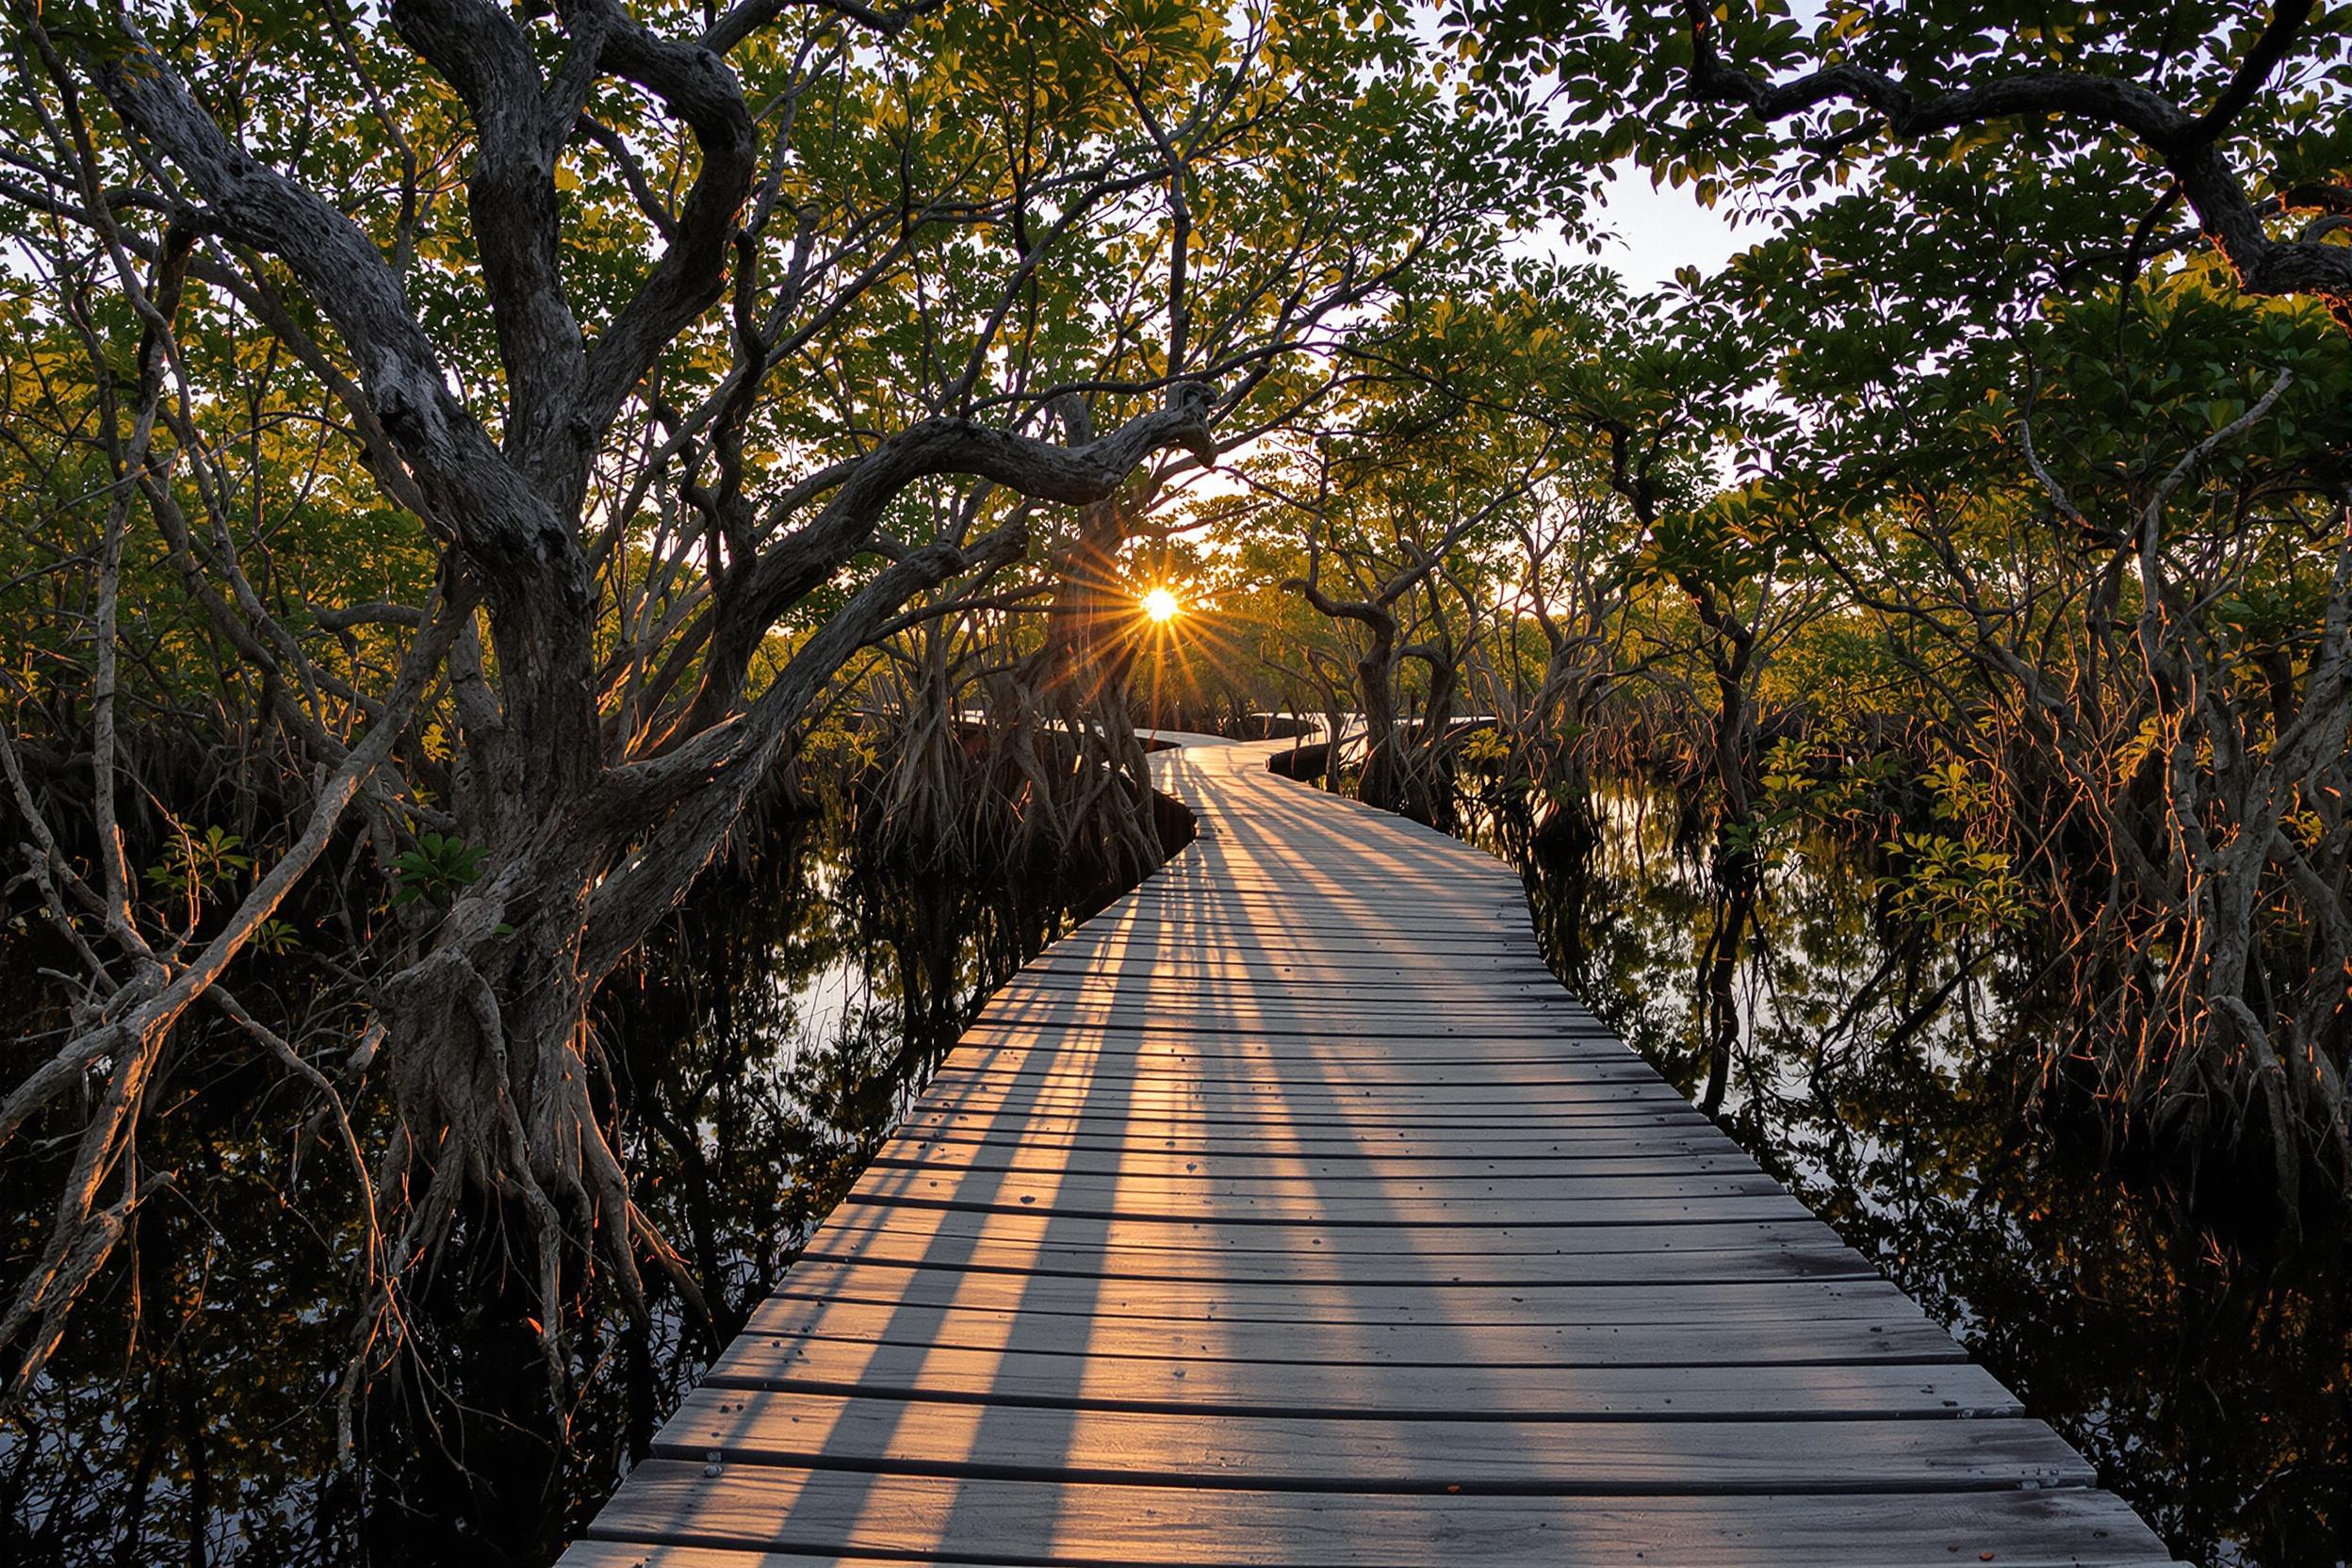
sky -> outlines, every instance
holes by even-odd
[[[1765,237],[1760,226],[1734,231],[1724,211],[1702,207],[1689,189],[1653,188],[1649,175],[1627,161],[1612,167],[1606,188],[1607,206],[1595,215],[1598,225],[1618,235],[1595,259],[1618,271],[1633,293],[1650,291],[1670,278],[1679,266],[1695,266],[1703,272],[1716,271],[1732,254]]]

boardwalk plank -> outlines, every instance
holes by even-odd
[[[1091,1246],[1208,1251],[1254,1250],[1286,1252],[1303,1259],[1315,1254],[1425,1259],[1482,1260],[1518,1257],[1589,1258],[1622,1252],[1661,1255],[1679,1250],[1756,1252],[1841,1247],[1830,1229],[1809,1215],[1709,1223],[1645,1222],[1602,1227],[1544,1225],[1524,1218],[1487,1227],[1393,1225],[1334,1226],[1320,1218],[1232,1222],[1214,1217],[1100,1218],[1050,1214],[1030,1206],[1014,1208],[869,1204],[851,1199],[835,1210],[822,1233],[886,1229],[908,1235],[978,1238],[1037,1245],[1058,1242]],[[1868,1268],[1848,1250],[1855,1268]]]
[[[1335,1158],[1327,1155],[1164,1152],[1109,1144],[1083,1147],[986,1142],[910,1144],[899,1139],[886,1145],[870,1168],[916,1168],[936,1174],[961,1170],[1169,1177],[1212,1172],[1230,1179],[1282,1184],[1464,1179],[1475,1176],[1525,1179],[1635,1174],[1698,1174],[1724,1171],[1753,1172],[1755,1167],[1735,1152],[1704,1152],[1696,1139],[1634,1142],[1601,1150],[1539,1154],[1511,1159],[1464,1152],[1443,1157]]]
[[[1132,1138],[1120,1133],[1053,1135],[1033,1129],[1016,1143],[949,1128],[906,1133],[886,1143],[877,1158],[903,1162],[923,1158],[972,1159],[984,1152],[999,1160],[1050,1162],[1059,1157],[1076,1165],[1102,1154],[1135,1159],[1138,1169],[1149,1168],[1152,1160],[1205,1157],[1254,1162],[1266,1168],[1300,1168],[1302,1164],[1366,1169],[1395,1162],[1465,1165],[1556,1162],[1564,1165],[1640,1158],[1747,1161],[1721,1131],[1703,1123],[1665,1127],[1643,1124],[1617,1128],[1581,1127],[1572,1138],[1551,1130],[1513,1137],[1489,1134],[1474,1141],[1411,1135],[1374,1140],[1344,1134],[1317,1137],[1278,1129],[1260,1138],[1182,1141],[1172,1137]]]
[[[911,1304],[1078,1315],[1307,1323],[1548,1324],[1788,1322],[1855,1317],[1883,1319],[1919,1310],[1884,1280],[1791,1280],[1731,1284],[1680,1283],[1668,1287],[1568,1283],[1462,1285],[1446,1282],[1386,1285],[1376,1290],[1331,1283],[1108,1281],[1055,1275],[961,1274],[952,1269],[888,1271],[860,1264],[803,1260],[787,1284],[753,1314],[745,1331],[765,1331],[774,1303],[838,1301],[885,1305]]]
[[[1784,1190],[1758,1169],[1708,1175],[1686,1171],[1561,1174],[1362,1177],[1330,1185],[1310,1176],[1279,1183],[1263,1176],[1126,1168],[1110,1174],[1070,1169],[961,1168],[960,1172],[895,1166],[869,1169],[855,1188],[868,1202],[940,1196],[952,1188],[958,1200],[1002,1201],[1004,1194],[1048,1191],[1057,1204],[1080,1199],[1124,1208],[1150,1205],[1226,1216],[1261,1203],[1294,1204],[1321,1216],[1355,1212],[1324,1207],[1328,1202],[1386,1206],[1400,1214],[1427,1203],[1448,1204],[1488,1200],[1526,1203],[1529,1217],[1542,1217],[1545,1204],[1581,1205],[1601,1200],[1678,1200],[1721,1197],[1784,1196]]]
[[[1297,1118],[1501,1114],[1520,1119],[1556,1108],[1570,1110],[1679,1102],[1681,1098],[1653,1076],[1647,1082],[1620,1075],[1527,1085],[1463,1082],[1393,1085],[1320,1083],[1303,1070],[1296,1083],[1214,1080],[1197,1077],[1139,1082],[1127,1076],[1084,1076],[1063,1081],[1006,1074],[948,1076],[934,1091],[939,1102],[967,1109],[980,1106],[1031,1108],[1109,1106],[1135,1113],[1200,1110],[1215,1114]]]
[[[2049,1486],[2089,1486],[2096,1472],[2040,1423],[2013,1419],[1603,1423],[1560,1443],[1557,1425],[1488,1418],[1398,1422],[1380,1419],[1086,1410],[707,1388],[694,1394],[663,1430],[655,1451],[672,1459],[862,1468],[867,1456],[887,1452],[891,1473],[1331,1491],[1569,1495],[1687,1493],[1698,1474],[1712,1493],[1820,1492],[1871,1493],[2015,1487],[2020,1475]]]
[[[1290,1121],[1211,1123],[1195,1119],[1198,1134],[1189,1144],[1182,1125],[1130,1129],[1115,1122],[1109,1128],[1088,1125],[1099,1119],[1063,1114],[1020,1117],[1017,1123],[1023,1137],[1001,1141],[1042,1148],[1066,1138],[1080,1144],[1107,1138],[1136,1151],[1193,1146],[1265,1152],[1313,1151],[1334,1156],[1416,1153],[1429,1157],[1494,1155],[1543,1151],[1571,1155],[1587,1149],[1605,1152],[1625,1142],[1678,1139],[1714,1149],[1734,1147],[1721,1130],[1685,1104],[1582,1116],[1546,1118],[1541,1122],[1486,1127],[1472,1135],[1392,1123],[1384,1126],[1356,1124],[1327,1128],[1293,1125]],[[918,1102],[901,1123],[902,1136],[914,1143],[931,1139],[971,1140],[991,1136],[984,1124],[995,1119],[988,1113]]]
[[[829,1225],[803,1256],[880,1266],[1222,1282],[1335,1283],[1367,1291],[1448,1283],[1502,1285],[1691,1283],[1874,1277],[1860,1258],[1831,1241],[1791,1241],[1782,1245],[1651,1246],[1603,1251],[1587,1247],[1511,1251],[1430,1251],[1401,1246],[1380,1251],[1361,1245],[1366,1238],[1416,1240],[1429,1233],[1367,1230],[1352,1233],[1350,1249],[1326,1246],[1310,1233],[1297,1245],[1218,1246],[1216,1240],[1235,1231],[1194,1231],[1200,1247],[1137,1244],[1133,1223],[1110,1228],[1107,1239],[1015,1239],[905,1227],[909,1211],[865,1211],[889,1215],[899,1226]],[[1721,1232],[1683,1227],[1684,1234],[1717,1240]],[[938,1217],[969,1220],[975,1217],[944,1211]],[[1608,1235],[1654,1233],[1631,1227]]]
[[[808,1338],[787,1363],[748,1369],[730,1357],[710,1372],[706,1387],[885,1394],[994,1404],[1045,1404],[1060,1408],[1145,1409],[1214,1413],[1285,1413],[1378,1417],[1400,1421],[1462,1417],[1464,1411],[1464,1376],[1457,1367],[1415,1365],[1343,1367],[1183,1359],[1069,1357],[1028,1352]],[[1524,1367],[1478,1389],[1478,1413],[1502,1418],[1561,1423],[1704,1419],[2000,1419],[2023,1414],[2017,1399],[1979,1367],[1953,1363],[1919,1364],[1763,1364],[1730,1377],[1715,1366]],[[1581,1435],[1570,1429],[1553,1440],[1573,1443]]]
[[[1935,1364],[1963,1360],[1955,1343],[1912,1306],[1873,1317],[1825,1317],[1807,1321],[1728,1319],[1722,1322],[1537,1323],[1516,1320],[1468,1327],[1443,1323],[1322,1323],[1309,1335],[1294,1325],[1244,1319],[1160,1320],[1107,1315],[1066,1322],[1065,1315],[962,1306],[877,1305],[852,1301],[814,1302],[770,1297],[730,1351],[729,1368],[740,1375],[779,1375],[808,1339],[977,1349],[1015,1348],[1069,1359],[1211,1360],[1313,1367],[1451,1366],[1480,1374],[1530,1367]],[[1485,1379],[1464,1376],[1462,1396],[1472,1401]]]
[[[1383,1197],[1303,1197],[1274,1193],[1248,1193],[1207,1203],[1184,1195],[1064,1184],[994,1190],[964,1188],[949,1195],[853,1192],[842,1205],[1041,1215],[1110,1221],[1134,1219],[1228,1226],[1314,1223],[1329,1227],[1432,1228],[1533,1227],[1590,1228],[1678,1224],[1712,1225],[1773,1218],[1801,1219],[1807,1211],[1784,1192],[1690,1198],[1606,1196],[1560,1200],[1394,1199]]]
[[[1629,1054],[1613,1047],[1574,1045],[1482,1051],[1382,1052],[1362,1045],[1278,1047],[1268,1042],[1218,1042],[1208,1050],[1190,1049],[1181,1042],[1128,1038],[1091,1049],[1083,1042],[1065,1054],[1035,1042],[968,1046],[952,1052],[939,1075],[948,1082],[982,1078],[994,1082],[1139,1082],[1349,1086],[1354,1086],[1532,1084],[1617,1081],[1655,1071]]]
[[[1233,1138],[1284,1139],[1307,1135],[1399,1141],[1448,1132],[1470,1147],[1510,1141],[1527,1126],[1527,1118],[1505,1107],[1414,1108],[1411,1114],[1348,1116],[1340,1112],[1268,1114],[1264,1108],[1122,1107],[1108,1099],[1102,1104],[979,1104],[958,1102],[922,1105],[909,1122],[919,1133],[937,1127],[987,1128],[1006,1138],[1065,1126],[1083,1129],[1127,1128],[1138,1145],[1200,1134]],[[1685,1129],[1708,1125],[1687,1102],[1676,1100],[1551,1108],[1544,1119],[1551,1134],[1637,1128]]]
[[[1680,1568],[1818,1568],[1824,1562],[1898,1565],[1989,1560],[2007,1568],[2162,1562],[2163,1552],[2119,1500],[2083,1489],[1850,1495],[1828,1507],[1820,1496],[1677,1495],[1633,1498],[1416,1497],[900,1476],[758,1466],[654,1461],[638,1467],[591,1530],[594,1534],[819,1552],[1181,1565],[1268,1562],[1560,1568],[1561,1564],[1674,1563]]]

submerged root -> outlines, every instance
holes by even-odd
[[[2176,970],[2170,989],[2120,985],[2070,1012],[2092,1023],[2058,1041],[2044,1074],[2040,1099],[2093,1112],[2111,1147],[2177,1184],[2191,1207],[2265,1215],[2279,1241],[2292,1248],[2317,1214],[2352,1212],[2352,1114],[2342,1077],[2323,1048],[2297,1040],[2291,1024],[2268,1027],[2244,997],[2197,991]]]
[[[515,1027],[468,955],[452,946],[405,970],[384,988],[392,1094],[401,1127],[374,1180],[379,1213],[401,1217],[388,1269],[359,1331],[341,1396],[345,1442],[350,1442],[350,1404],[374,1373],[397,1356],[408,1341],[400,1303],[404,1293],[426,1287],[466,1215],[503,1216],[521,1232],[498,1243],[532,1279],[532,1325],[551,1399],[560,1410],[576,1395],[566,1328],[577,1298],[608,1291],[640,1322],[649,1311],[637,1254],[642,1247],[700,1323],[710,1323],[709,1308],[685,1264],[631,1198],[627,1171],[596,1114],[590,1089],[585,1028],[559,1002],[531,1010],[542,1029]],[[402,1198],[420,1184],[423,1195],[411,1204]]]

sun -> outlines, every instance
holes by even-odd
[[[1182,606],[1174,593],[1165,586],[1152,588],[1140,600],[1142,610],[1149,619],[1156,624],[1165,624],[1181,612]]]

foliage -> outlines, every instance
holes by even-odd
[[[397,906],[422,902],[447,908],[462,890],[479,880],[487,850],[468,844],[454,836],[427,831],[418,836],[416,845],[393,860],[394,885],[392,903]]]

